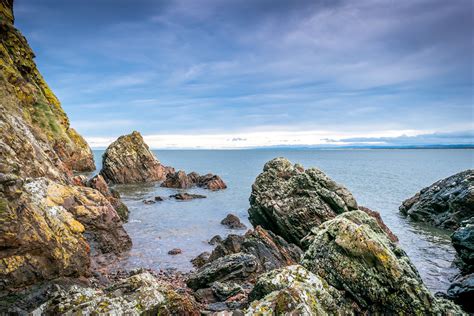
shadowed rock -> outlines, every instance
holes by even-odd
[[[161,187],[174,188],[178,188],[183,189],[190,188],[196,184],[189,178],[188,177],[184,171],[180,170],[177,172],[168,174],[165,180],[161,185]]]
[[[231,229],[245,229],[246,227],[240,220],[236,215],[232,214],[228,214],[221,222],[222,225],[226,226]]]
[[[189,188],[196,186],[214,191],[224,189],[228,188],[227,187],[223,180],[219,176],[211,174],[207,174],[201,177],[197,172],[192,172],[186,175],[185,171],[180,171],[168,174],[165,181],[161,185],[161,187],[174,188],[184,189]]]
[[[113,194],[105,180],[101,175],[96,175],[87,181],[87,186],[95,189],[102,193],[109,201],[112,205],[124,223],[128,220],[129,215],[129,211],[127,206],[121,201],[120,197]]]
[[[163,166],[149,149],[148,145],[144,142],[143,138],[139,132],[135,131],[132,134],[121,136],[108,147],[103,155],[102,169],[100,173],[109,182],[122,184],[127,183],[139,183],[159,181],[165,179],[168,173],[174,172],[174,168]]]
[[[253,184],[250,199],[249,220],[254,226],[260,225],[291,242],[301,246],[301,239],[307,235],[311,229],[325,221],[333,218],[338,214],[348,211],[357,209],[357,204],[351,193],[347,189],[333,181],[320,170],[313,168],[305,170],[299,165],[292,165],[286,158],[276,158],[266,163],[262,172]]]
[[[438,181],[430,186],[423,189],[414,196],[404,201],[400,208],[401,213],[413,220],[421,222],[425,222],[438,227],[448,229],[455,229],[459,227],[461,222],[469,219],[474,216],[474,170],[470,169],[456,174],[447,178]]]
[[[168,197],[173,198],[174,198],[177,200],[182,200],[187,201],[185,200],[199,199],[206,198],[206,196],[197,194],[182,193],[178,193],[178,194],[171,195]]]

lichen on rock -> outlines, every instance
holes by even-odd
[[[137,183],[152,182],[164,180],[169,173],[174,172],[173,168],[164,166],[158,161],[145,142],[139,132],[135,131],[128,135],[121,136],[108,147],[103,155],[102,168],[100,174],[108,181],[112,183],[122,184],[127,183]]]
[[[266,163],[262,172],[257,178],[252,187],[252,192],[250,197],[249,220],[255,226],[259,225],[283,237],[288,241],[301,246],[301,239],[305,237],[313,227],[317,226],[323,222],[332,218],[341,213],[357,209],[357,204],[351,193],[345,188],[332,180],[321,171],[315,168],[305,169],[300,165],[293,165],[286,158],[276,158]]]

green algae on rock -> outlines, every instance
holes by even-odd
[[[357,209],[357,204],[353,196],[347,189],[333,181],[320,170],[312,168],[306,170],[300,165],[293,165],[286,158],[276,158],[266,163],[262,172],[257,178],[252,187],[252,192],[250,197],[249,220],[254,226],[259,225],[295,244],[301,246],[301,240],[310,232],[311,228],[317,226],[323,222],[343,212]]]
[[[344,298],[343,292],[336,289],[318,276],[310,272],[300,265],[294,265],[275,270],[262,275],[258,278],[256,283],[249,296],[250,306],[246,311],[246,315],[329,315],[354,315],[357,311],[351,303],[351,302]]]
[[[313,236],[311,243],[302,261],[302,265],[325,280],[332,286],[342,291],[362,309],[370,313],[435,314],[454,313],[462,313],[459,307],[449,302],[434,298],[422,281],[417,271],[405,253],[396,243],[392,242],[374,218],[361,211],[351,211],[340,215],[322,224],[312,232]]]
[[[128,135],[121,136],[108,147],[103,155],[102,169],[100,173],[108,182],[120,184],[152,182],[164,180],[169,173],[174,173],[174,169],[169,167],[164,166],[158,161],[145,142],[139,132],[135,131]]]

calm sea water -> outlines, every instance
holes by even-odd
[[[247,216],[251,186],[266,161],[276,157],[285,157],[306,167],[318,167],[338,182],[346,186],[355,196],[359,204],[380,212],[385,222],[400,239],[400,243],[418,269],[427,286],[433,291],[446,291],[450,279],[458,271],[452,264],[455,252],[451,246],[448,232],[413,223],[399,215],[398,208],[402,201],[411,196],[424,187],[440,179],[474,166],[474,150],[391,150],[186,150],[172,150],[154,151],[161,163],[189,172],[194,171],[204,174],[210,172],[220,175],[228,185],[228,190],[213,192],[197,188],[186,191],[207,195],[206,199],[181,202],[170,199],[150,205],[144,205],[142,200],[159,196],[167,197],[178,190],[162,188],[158,185],[129,185],[117,187],[130,210],[130,220],[125,226],[133,241],[133,248],[121,264],[126,268],[147,267],[156,269],[175,268],[184,271],[193,269],[189,261],[203,251],[213,250],[206,242],[216,234],[224,235],[243,231],[232,231],[223,227],[219,222],[229,213],[235,213],[249,227]],[[182,248],[182,255],[173,256],[166,254],[171,248]],[[102,151],[94,151],[97,165],[101,164]]]

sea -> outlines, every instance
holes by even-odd
[[[130,219],[124,226],[132,239],[133,247],[120,262],[120,267],[126,269],[142,267],[156,269],[174,269],[187,272],[193,269],[190,260],[204,251],[212,251],[213,247],[208,244],[208,240],[218,234],[224,237],[229,234],[243,234],[246,230],[229,230],[219,223],[229,213],[235,214],[250,228],[248,218],[249,198],[252,184],[266,162],[276,157],[284,157],[307,168],[316,167],[351,191],[360,205],[378,211],[386,224],[399,238],[400,244],[416,267],[425,283],[433,292],[445,291],[458,271],[453,264],[455,252],[450,242],[450,232],[413,222],[400,215],[398,208],[402,202],[423,188],[441,179],[466,169],[474,168],[474,149],[360,149],[355,150],[287,149],[256,149],[252,150],[157,150],[153,152],[163,164],[188,172],[195,171],[201,174],[212,173],[220,175],[229,187],[225,190],[214,192],[198,188],[187,189],[186,192],[207,195],[205,199],[182,201],[165,198],[181,190],[161,188],[159,184],[121,185],[115,187],[130,210]],[[154,199],[155,196],[165,197],[164,201],[148,205],[142,202],[146,199]],[[99,171],[103,150],[94,150],[94,156]],[[182,254],[173,256],[167,252],[174,248],[182,248]]]

